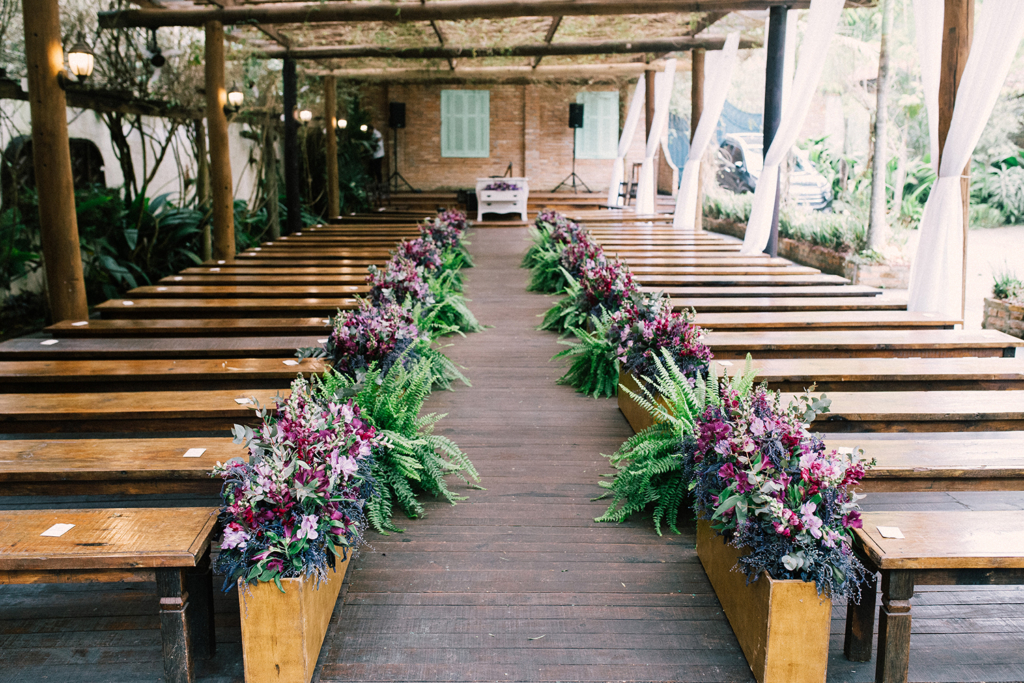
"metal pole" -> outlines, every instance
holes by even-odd
[[[783,6],[774,6],[770,8],[769,23],[769,34],[767,40],[766,78],[763,135],[763,153],[767,153],[781,122],[785,56],[786,26],[788,8]],[[773,257],[777,256],[781,186],[777,186],[770,238],[764,252]]]
[[[296,118],[297,104],[297,84],[296,61],[286,57],[283,61],[284,142],[284,162],[287,217],[286,230],[288,234],[301,231],[302,227],[301,214],[301,192],[299,182],[300,170],[298,140],[298,122]]]

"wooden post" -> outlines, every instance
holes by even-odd
[[[772,6],[769,11],[769,34],[767,38],[767,53],[765,99],[763,122],[763,153],[766,155],[781,122],[785,56],[786,28],[788,9],[783,6]],[[780,205],[781,201],[781,186],[777,187],[770,236],[764,252],[773,257],[777,256]]]
[[[704,94],[705,60],[706,53],[704,49],[696,49],[691,54],[691,71],[692,75],[691,92],[691,134],[690,141],[692,142],[704,108]],[[702,230],[702,225],[705,165],[702,160],[698,176],[698,188],[696,205],[695,209],[696,213],[694,225],[696,230]]]
[[[646,151],[646,145],[650,138],[652,130],[656,107],[656,98],[655,77],[657,72],[653,70],[647,70],[645,76],[645,107],[646,121],[644,145]],[[658,161],[658,151],[656,150],[652,166],[652,179],[653,191],[655,198],[655,213],[657,213],[658,175],[659,166]]]
[[[39,200],[38,205],[41,230],[41,242],[50,310],[53,322],[88,319],[88,310],[80,250],[67,123],[66,98],[58,79],[63,73],[63,51],[57,0],[23,0],[26,63],[28,79],[34,171]]]
[[[233,183],[231,170],[227,120],[225,112],[226,96],[224,68],[225,58],[223,25],[219,22],[211,21],[205,24],[205,91],[211,167],[210,173],[213,227],[213,258],[219,260],[233,260],[235,255],[235,242],[233,216]]]
[[[302,230],[301,213],[301,203],[299,179],[300,172],[298,140],[298,122],[296,118],[297,104],[297,84],[296,61],[291,58],[284,58],[282,76],[283,84],[284,124],[284,173],[286,188],[286,233],[291,234]]]
[[[210,189],[209,166],[209,160],[207,148],[206,129],[202,119],[196,119],[194,123],[197,151],[197,169],[196,188],[197,208],[204,214],[205,218],[202,229],[201,240],[201,258],[205,261],[213,259],[212,243],[211,220],[209,216]]]
[[[951,122],[958,88],[962,74],[967,62],[973,35],[974,13],[974,0],[945,0],[939,96],[938,132],[939,162],[941,166],[943,151]],[[961,309],[963,318],[965,312],[969,221],[970,189],[970,162],[969,159],[961,175],[961,188],[963,203],[963,264]]]
[[[324,94],[326,129],[327,201],[328,218],[333,218],[340,215],[337,141],[336,135],[337,127],[337,98],[336,77],[327,75],[324,79]]]
[[[279,208],[278,170],[276,147],[277,133],[276,121],[268,115],[265,130],[263,151],[264,181],[265,185],[264,190],[267,199],[268,237],[272,240],[277,240],[281,236]]]

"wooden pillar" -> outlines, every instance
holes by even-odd
[[[324,113],[327,127],[326,136],[327,196],[327,203],[328,217],[333,218],[340,215],[337,140],[337,96],[336,77],[329,75],[324,77]]]
[[[202,119],[195,119],[194,124],[194,132],[196,140],[197,158],[197,166],[196,189],[197,209],[202,212],[205,218],[202,229],[201,240],[201,258],[205,261],[213,258],[212,243],[211,221],[209,215],[210,208],[209,204],[210,200],[209,160],[207,148],[206,128]]]
[[[281,235],[279,212],[278,168],[276,144],[277,138],[277,125],[275,120],[268,115],[265,129],[263,151],[264,181],[264,192],[267,199],[267,235],[272,240],[278,240]]]
[[[302,230],[301,211],[300,169],[299,158],[297,108],[297,84],[296,59],[287,57],[283,61],[282,79],[283,83],[284,123],[284,170],[286,197],[286,233],[291,234]]]
[[[769,34],[767,38],[766,80],[763,122],[763,151],[766,156],[781,121],[785,58],[786,27],[788,10],[785,6],[772,6],[769,11]],[[781,198],[781,183],[777,188],[770,237],[764,252],[773,257],[777,256],[778,242],[779,217]]]
[[[53,322],[88,319],[88,311],[80,250],[67,123],[66,98],[58,80],[63,71],[63,51],[57,0],[23,0],[23,19],[30,108],[33,158],[41,231],[41,242],[50,310]]]
[[[235,255],[235,242],[233,217],[233,183],[231,170],[227,120],[224,108],[226,104],[224,32],[222,22],[210,21],[205,24],[205,87],[207,122],[210,153],[210,176],[213,226],[213,258],[219,260],[232,260]]]
[[[691,51],[691,120],[690,124],[691,132],[690,142],[692,142],[704,108],[704,95],[705,61],[706,52],[704,48],[699,48]],[[702,160],[698,176],[698,190],[695,210],[696,214],[694,225],[696,230],[701,230],[702,228],[705,165]]]
[[[957,92],[962,74],[967,62],[973,35],[974,13],[974,0],[945,0],[939,96],[938,132],[939,164],[941,164],[945,143],[951,123]],[[963,203],[963,260],[961,308],[963,317],[965,311],[967,270],[967,256],[969,225],[970,185],[969,175],[970,169],[969,159],[961,175],[961,188]]]
[[[652,131],[656,107],[656,90],[655,85],[657,72],[653,70],[647,70],[645,73],[645,112],[646,116],[645,139],[645,150]],[[653,162],[652,175],[653,191],[656,199],[657,195],[659,162],[659,150],[656,150]],[[655,198],[655,213],[657,213],[657,201]]]

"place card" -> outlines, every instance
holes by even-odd
[[[56,344],[60,341],[56,339],[47,339],[49,340],[42,341],[40,345],[44,345],[48,346]]]
[[[302,234],[301,232],[297,232],[293,234],[295,234],[295,236],[301,236]]]
[[[210,268],[209,271],[212,272],[220,272],[221,269],[219,268]]]
[[[283,364],[290,366],[294,366],[299,365],[299,361],[295,360],[285,360],[284,359]]]
[[[732,366],[732,362],[728,361],[716,361],[719,365],[725,367]]]
[[[72,326],[78,327],[85,326],[89,324],[89,321],[80,321],[72,323]]]
[[[267,246],[271,246],[275,243],[271,242],[266,242],[265,245]]]
[[[838,447],[835,449],[839,454],[846,455],[850,455],[854,453],[854,449],[850,447]]]
[[[878,532],[883,538],[892,539],[901,539],[906,538],[898,527],[877,526],[876,528]]]
[[[176,276],[172,279],[175,281],[182,281],[184,277],[180,276]]]
[[[134,304],[134,302],[133,301],[125,300],[121,303],[125,306],[133,306]]]
[[[163,286],[160,287],[157,287],[157,291],[167,291],[169,287]]]
[[[238,404],[241,405],[248,405],[252,403],[251,399],[247,398],[237,398],[233,400]]]
[[[41,536],[48,537],[61,537],[76,525],[67,523],[59,523],[52,526],[40,534]]]
[[[328,342],[329,340],[328,338],[324,338],[322,339],[318,339],[317,342],[321,344],[324,344]]]
[[[256,247],[252,250],[255,251],[260,251],[263,249],[260,247]]]
[[[182,457],[189,458],[197,458],[202,456],[206,452],[207,448],[189,448]]]
[[[222,265],[226,263],[226,261],[224,260],[219,260],[218,259],[217,264]]]

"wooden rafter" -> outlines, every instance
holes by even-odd
[[[411,59],[447,59],[462,58],[559,56],[650,53],[666,51],[683,51],[699,48],[715,50],[722,49],[726,40],[725,36],[694,37],[690,36],[681,36],[637,41],[581,41],[569,43],[545,43],[508,46],[474,47],[437,46],[402,48],[375,45],[302,47],[289,50],[277,49],[267,49],[260,52],[265,58],[319,59],[376,58]],[[761,38],[748,38],[740,41],[740,48],[753,48],[762,46]]]
[[[552,41],[562,21],[562,16],[554,16],[550,25],[544,39],[545,44],[551,44]],[[543,55],[537,55],[534,60],[533,67],[536,68],[540,63],[543,58]]]
[[[721,19],[727,16],[729,12],[709,12],[691,25],[684,35],[691,36],[695,36],[708,28]],[[669,53],[661,53],[655,58],[660,59],[667,57]]]
[[[383,68],[337,69],[332,70],[316,69],[306,69],[305,73],[316,76],[335,75],[341,80],[396,83],[409,82],[451,83],[472,82],[529,83],[540,81],[583,81],[594,82],[633,79],[646,70],[663,70],[664,63],[629,62],[609,64],[589,64],[565,66],[542,66],[535,69],[531,65],[512,66],[461,67],[455,72],[445,69]]]
[[[100,28],[183,26],[199,26],[211,20],[229,24],[269,24],[292,23],[309,24],[331,22],[412,22],[451,21],[474,19],[502,19],[533,16],[583,16],[702,12],[725,12],[763,9],[778,5],[800,10],[809,7],[810,0],[448,0],[434,3],[408,2],[314,2],[164,9],[136,9],[99,12]],[[874,6],[876,0],[847,0],[846,7]]]
[[[292,47],[292,41],[275,27],[267,24],[257,24],[256,28],[284,48],[288,48]],[[221,8],[238,6],[235,0],[208,0],[213,4]]]

